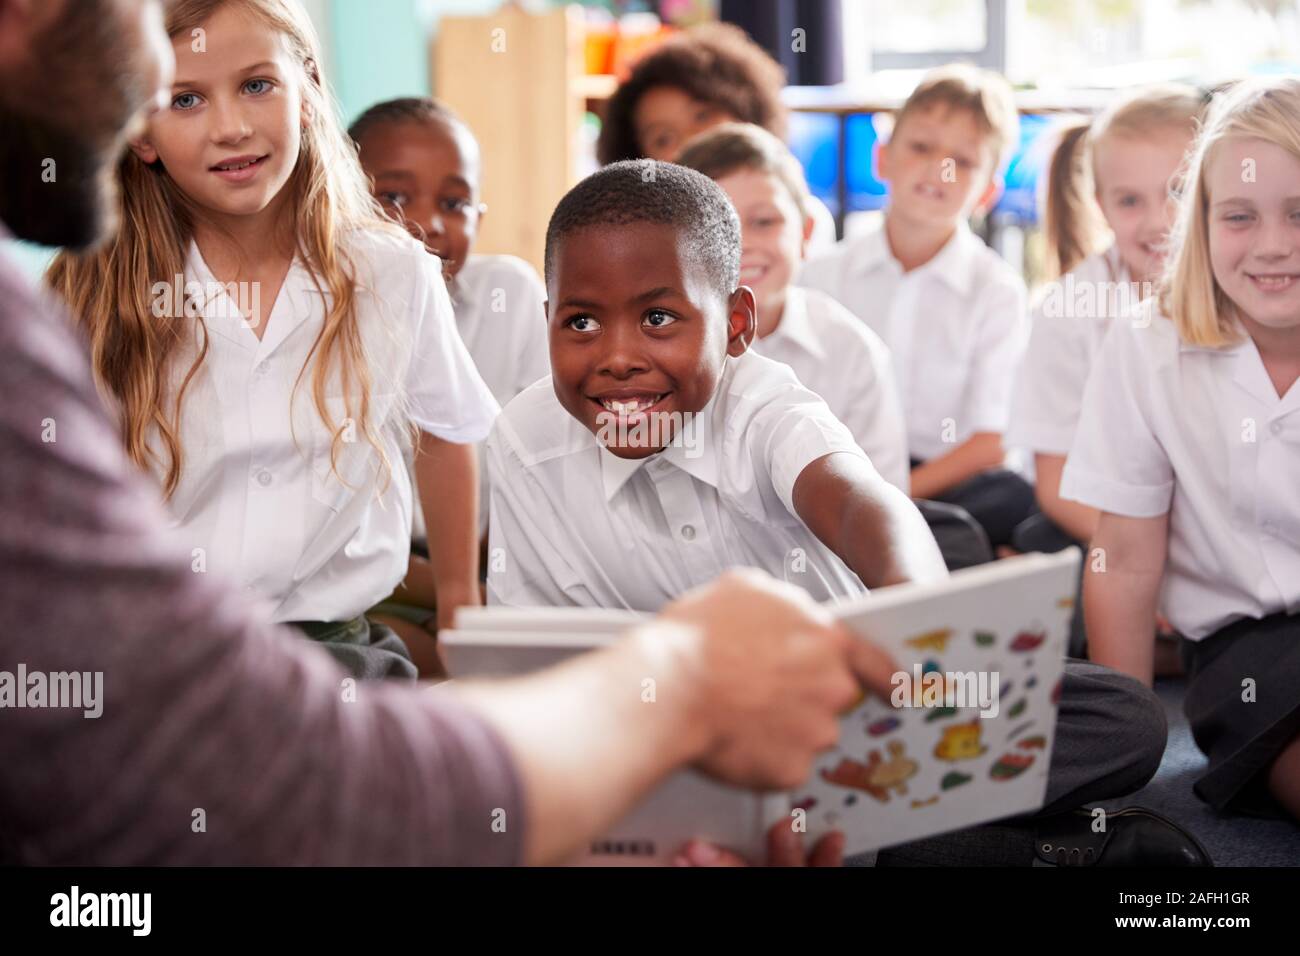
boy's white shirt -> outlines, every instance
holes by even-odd
[[[893,373],[890,353],[882,338],[831,297],[819,290],[790,286],[780,322],[771,334],[752,343],[753,351],[789,365],[803,384],[823,398],[834,415],[849,429],[883,478],[907,493],[910,473],[905,425]]]
[[[1104,290],[1122,285],[1127,288],[1132,279],[1115,245],[1106,251],[1089,257],[1043,291],[1031,314],[1032,331],[1016,384],[1011,425],[1007,435],[1007,444],[1038,453],[1066,456],[1072,444],[1082,408],[1084,388],[1098,352],[1116,314],[1124,314],[1122,297],[1111,298]]]
[[[1300,392],[1300,383],[1279,399],[1252,339],[1219,350],[1183,344],[1170,320],[1149,300],[1134,317],[1113,321],[1087,384],[1079,427],[1062,476],[1061,496],[1119,515],[1150,518],[1169,513],[1168,556],[1164,578],[1162,607],[1174,628],[1189,639],[1200,640],[1237,619],[1300,611]]]
[[[405,574],[410,547],[413,489],[403,459],[409,421],[437,437],[462,444],[484,439],[499,409],[459,338],[438,261],[411,237],[365,232],[349,240],[357,276],[358,317],[371,373],[370,420],[392,463],[390,482],[382,494],[377,455],[357,424],[339,450],[336,474],[330,464],[331,437],[313,404],[312,365],[293,388],[325,320],[327,298],[303,263],[295,259],[277,297],[261,342],[221,292],[203,308],[209,353],[186,394],[180,437],[186,455],[180,483],[169,503],[177,531],[193,550],[195,566],[235,581],[253,596],[266,598],[275,621],[339,621],[353,618],[388,595]],[[186,263],[186,282],[216,283],[194,244]],[[344,425],[343,392],[336,374],[325,395],[337,430]],[[173,367],[173,389],[189,365],[197,339],[190,338]]]
[[[801,272],[797,284],[823,291],[839,301],[880,335],[892,353],[896,378],[906,420],[910,457],[925,460],[948,453],[977,432],[1005,432],[1010,416],[1012,387],[1029,334],[1025,284],[1015,270],[960,222],[952,238],[931,261],[906,274],[892,254],[882,224],[859,237],[840,242],[831,253],[808,260]]]
[[[755,566],[804,588],[819,601],[863,593],[861,581],[798,519],[792,501],[794,483],[807,464],[835,451],[866,457],[852,436],[816,395],[801,386],[788,366],[749,352],[728,360],[714,397],[697,418],[693,440],[639,461],[615,457],[558,402],[549,376],[523,392],[504,409],[486,445],[492,486],[488,584],[489,603],[518,606],[589,606],[654,611],[692,587],[712,580],[731,566]]]

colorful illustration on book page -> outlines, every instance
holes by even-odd
[[[897,666],[889,700],[869,694],[842,720],[839,746],[820,758],[810,782],[794,796],[807,808],[808,836],[813,839],[834,828],[846,833],[846,853],[857,853],[1032,810],[1042,805],[1055,728],[1056,691],[1061,679],[1071,604],[1052,588],[1025,588],[1019,601],[976,594],[956,594],[928,603],[896,608],[844,622],[889,651]]]

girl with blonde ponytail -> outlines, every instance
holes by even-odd
[[[1202,107],[1202,96],[1189,86],[1165,85],[1143,88],[1120,98],[1090,121],[1079,120],[1064,127],[1050,164],[1043,213],[1051,279],[1035,304],[1030,342],[1022,365],[1014,405],[1009,444],[1031,450],[1035,455],[1036,496],[1044,517],[1031,519],[1074,541],[1086,543],[1096,525],[1096,511],[1059,498],[1060,479],[1078,419],[1083,391],[1096,353],[1113,317],[1152,294],[1163,264],[1174,213],[1178,176]]]
[[[401,457],[404,439],[418,441],[417,468],[439,587],[439,620],[447,621],[457,604],[477,603],[477,473],[472,443],[485,438],[498,409],[457,335],[439,263],[375,204],[320,72],[318,38],[298,0],[180,0],[168,6],[168,26],[178,67],[169,105],[156,114],[118,167],[122,227],[114,241],[88,255],[60,254],[47,277],[88,333],[98,383],[118,408],[123,443],[134,462],[154,474],[192,553],[195,572],[230,576],[267,601],[271,615],[322,641],[357,676],[415,675],[402,642],[363,616],[402,579],[409,549],[412,491]]]

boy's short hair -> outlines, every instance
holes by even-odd
[[[473,139],[473,135],[468,126],[450,107],[431,97],[403,97],[377,103],[365,110],[349,127],[348,134],[353,141],[359,143],[368,132],[380,126],[405,122],[438,123],[462,129]]]
[[[560,242],[574,232],[586,228],[648,223],[671,226],[686,239],[691,259],[702,263],[721,295],[728,296],[739,284],[741,245],[740,221],[727,195],[706,175],[673,163],[645,159],[614,163],[599,170],[575,185],[560,201],[550,219],[545,238],[544,268],[547,285],[553,279],[555,254]]]
[[[1017,142],[1019,129],[1019,115],[1011,86],[999,73],[960,63],[937,68],[926,73],[894,117],[896,130],[908,116],[937,105],[972,114],[994,150],[994,171],[999,170],[1009,158]]]
[[[682,165],[696,170],[716,181],[740,170],[749,170],[773,175],[783,184],[802,216],[810,216],[812,198],[800,164],[784,143],[767,131],[753,124],[727,123],[698,135],[687,144],[676,161]]]
[[[739,120],[757,124],[780,136],[785,136],[787,112],[779,97],[785,82],[785,70],[737,26],[723,23],[703,24],[673,36],[641,57],[607,103],[597,148],[598,160],[603,164],[644,156],[637,139],[633,121],[637,104],[649,90],[659,87],[672,87]]]

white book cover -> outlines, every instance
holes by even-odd
[[[834,829],[846,834],[845,854],[852,855],[1038,809],[1043,804],[1080,553],[1073,549],[1054,555],[1028,555],[958,572],[938,584],[897,586],[829,606],[838,619],[891,654],[899,668],[890,700],[867,695],[842,718],[839,745],[820,757],[807,784],[790,794],[761,795],[720,785],[690,770],[675,775],[574,862],[605,865],[667,863],[689,838],[709,839],[755,860],[763,859],[765,829],[784,817],[811,842]],[[459,613],[455,628],[440,638],[454,677],[510,676],[543,667],[581,651],[616,641],[625,629],[651,617],[637,612],[562,608],[473,608]]]

